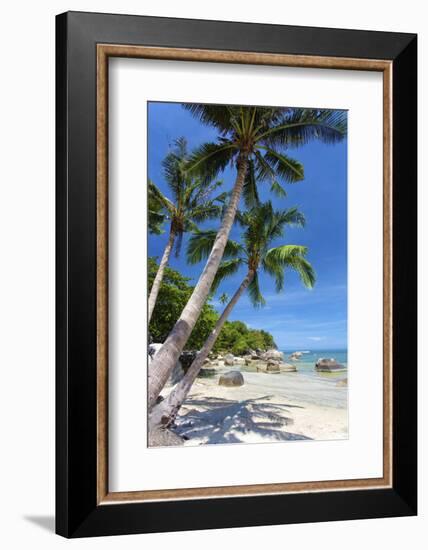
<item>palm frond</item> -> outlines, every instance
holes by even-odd
[[[239,269],[244,263],[242,259],[238,258],[231,259],[222,261],[216,273],[213,283],[211,287],[211,292],[216,292],[219,286],[223,280],[237,273]]]
[[[150,234],[157,235],[161,235],[164,231],[162,227],[166,220],[166,216],[162,213],[153,208],[151,208],[149,203],[148,216],[148,229]]]
[[[187,160],[187,143],[185,138],[179,138],[174,141],[174,147],[171,152],[166,155],[162,162],[163,174],[165,179],[174,195],[177,203],[182,198],[182,194],[185,189],[186,180],[185,182],[184,168]]]
[[[217,230],[206,230],[204,231],[200,230],[193,234],[189,240],[187,247],[187,259],[190,264],[195,264],[207,258],[208,258],[214,244],[217,234]],[[241,245],[235,241],[229,239],[224,250],[223,258],[236,258],[243,250]]]
[[[275,180],[272,184],[270,190],[273,194],[274,194],[279,198],[284,198],[288,195],[287,194],[283,187],[279,184],[279,182]]]
[[[316,274],[311,264],[305,258],[297,257],[293,261],[291,266],[299,275],[302,282],[305,286],[312,289],[316,281]]]
[[[179,231],[181,232],[178,232],[174,242],[174,249],[175,257],[178,258],[180,254],[183,240],[183,231]]]
[[[190,174],[199,176],[204,184],[208,183],[217,177],[226,167],[232,159],[236,149],[234,144],[227,142],[226,144],[222,143],[212,143],[209,142],[202,145],[191,154],[187,166],[187,170]]]
[[[221,205],[216,205],[210,202],[196,207],[188,211],[187,216],[191,219],[198,223],[209,220],[216,219],[220,218],[223,210]]]
[[[277,278],[279,269],[291,268],[298,273],[304,285],[311,289],[315,283],[316,276],[312,266],[305,258],[307,251],[307,247],[299,245],[284,245],[270,249],[265,255],[263,262],[263,268],[270,274]]]
[[[238,107],[223,105],[204,104],[184,103],[182,105],[184,109],[188,110],[195,118],[204,124],[214,127],[223,134],[230,132],[233,127],[233,120],[239,116]]]
[[[250,299],[250,300],[254,307],[265,306],[266,302],[260,290],[259,280],[257,272],[256,272],[249,285],[247,289]]]
[[[305,224],[305,216],[295,207],[282,211],[276,211],[272,210],[266,218],[263,228],[263,232],[260,233],[259,239],[260,241],[260,236],[264,236],[263,249],[273,240],[284,235],[285,227],[288,226],[298,226],[303,227]]]
[[[304,178],[304,169],[302,164],[296,160],[284,154],[282,154],[269,147],[260,147],[265,150],[264,159],[271,168],[274,173],[286,182],[293,183],[300,181]]]
[[[215,180],[214,182],[210,182],[208,185],[204,185],[204,182],[200,178],[196,178],[195,182],[194,193],[192,189],[191,199],[189,199],[189,206],[193,207],[198,205],[206,201],[211,197],[210,201],[214,201],[218,200],[218,196],[216,197],[212,197],[213,193],[220,187],[223,185],[223,180]]]
[[[257,161],[256,165],[257,167],[256,173],[256,177],[257,181],[261,182],[268,181],[273,182],[276,178],[276,174],[274,170],[266,161],[260,151],[256,150],[254,152],[254,156]]]
[[[243,191],[243,196],[246,207],[250,208],[260,203],[257,186],[257,183],[255,175],[254,162],[251,158],[248,163],[248,168],[244,184]]]
[[[300,146],[307,143],[313,139],[318,139],[325,143],[337,143],[345,138],[347,131],[347,111],[324,109],[307,109],[293,108],[280,120],[275,124],[265,131],[261,131],[258,136],[258,140],[271,147],[275,146],[290,147]]]
[[[149,201],[151,200],[158,203],[169,212],[170,215],[173,215],[175,211],[175,206],[160,190],[150,178],[148,181],[148,191]]]
[[[284,211],[277,212],[276,215],[278,223],[285,225],[293,225],[303,227],[306,225],[306,219],[303,213],[299,211],[298,207],[292,207]]]
[[[187,218],[184,222],[183,227],[183,232],[191,233],[195,233],[199,230],[197,225],[191,220]]]
[[[271,249],[266,252],[265,259],[266,262],[279,265],[285,265],[295,257],[304,257],[307,253],[307,247],[300,245],[283,245]]]

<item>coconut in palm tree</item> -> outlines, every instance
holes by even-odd
[[[342,111],[309,109],[217,105],[185,104],[184,107],[203,123],[219,131],[217,142],[206,143],[194,152],[189,163],[189,172],[198,175],[206,181],[211,181],[229,165],[236,167],[236,179],[219,229],[214,240],[204,268],[189,300],[172,330],[151,365],[148,380],[148,408],[154,405],[191,333],[209,293],[222,258],[243,190],[247,204],[254,204],[258,197],[257,185],[267,181],[272,192],[280,195],[284,195],[283,182],[291,183],[304,179],[303,165],[288,155],[288,150],[302,145],[313,139],[318,139],[326,143],[336,143],[346,136],[346,113]]]
[[[185,138],[180,138],[175,141],[175,148],[167,155],[163,162],[163,170],[164,178],[170,190],[172,198],[170,199],[162,193],[153,181],[149,180],[149,191],[148,198],[149,210],[148,214],[149,224],[149,231],[154,234],[160,234],[163,222],[169,220],[170,224],[168,239],[154,280],[151,288],[148,303],[148,322],[150,322],[164,274],[165,268],[168,264],[171,253],[175,244],[175,254],[179,254],[184,232],[194,231],[197,223],[217,217],[221,214],[221,204],[216,204],[216,200],[221,199],[223,195],[213,199],[209,198],[216,187],[223,183],[219,181],[212,184],[188,173],[185,168],[188,161],[187,145]]]
[[[247,291],[253,306],[265,305],[265,301],[260,289],[258,274],[261,270],[275,278],[277,292],[282,291],[284,284],[284,273],[286,269],[295,270],[306,287],[312,288],[315,282],[315,272],[306,258],[307,248],[299,245],[283,245],[271,247],[274,240],[283,236],[285,227],[290,224],[304,226],[304,217],[295,207],[284,211],[275,211],[270,201],[251,209],[237,218],[244,228],[241,244],[228,240],[225,251],[225,259],[220,265],[213,284],[215,290],[223,279],[237,273],[241,268],[245,267],[245,275],[236,291],[226,306],[202,348],[192,363],[182,380],[177,384],[168,397],[152,410],[150,421],[151,428],[159,424],[166,426],[173,422],[193,383],[216,341],[224,324],[241,296]],[[190,239],[188,249],[188,258],[191,263],[199,262],[208,255],[215,237],[215,232],[205,231],[196,234]]]

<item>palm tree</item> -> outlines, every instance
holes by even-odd
[[[174,200],[168,199],[153,182],[149,180],[149,194],[148,198],[149,210],[149,231],[154,234],[158,234],[162,232],[161,226],[166,220],[170,220],[169,236],[159,266],[158,270],[152,285],[148,301],[148,321],[149,323],[154,309],[164,273],[174,246],[177,257],[181,247],[183,233],[196,230],[195,222],[200,222],[217,217],[221,214],[222,207],[215,204],[215,200],[224,196],[222,195],[213,200],[208,199],[214,189],[223,182],[216,182],[211,185],[197,177],[192,177],[184,170],[188,159],[187,146],[184,138],[180,138],[175,141],[175,148],[166,157],[163,162],[163,173]]]
[[[274,211],[271,202],[258,206],[239,216],[239,221],[245,228],[242,245],[228,240],[225,251],[226,260],[221,263],[213,283],[215,290],[223,279],[236,273],[241,267],[245,266],[246,274],[235,293],[223,311],[214,328],[183,378],[175,387],[167,398],[152,410],[150,421],[151,427],[159,423],[165,426],[173,422],[204,362],[215,343],[225,322],[243,293],[247,291],[254,306],[264,305],[265,301],[259,286],[258,273],[260,269],[275,278],[277,292],[282,291],[284,284],[284,272],[287,267],[297,271],[305,287],[312,288],[315,282],[315,274],[311,265],[306,259],[307,247],[295,245],[282,245],[271,248],[272,242],[283,235],[285,226],[291,224],[303,226],[305,222],[303,215],[294,207],[285,211]],[[189,263],[195,263],[208,256],[216,235],[211,231],[197,232],[189,241],[188,252]]]
[[[219,302],[224,305],[228,302],[229,298],[228,294],[226,293],[222,293],[219,298]]]
[[[282,196],[284,192],[281,182],[291,183],[304,179],[303,165],[286,154],[285,150],[303,145],[313,139],[318,139],[326,143],[336,143],[346,136],[346,113],[342,111],[289,108],[253,107],[218,105],[187,104],[183,106],[203,123],[215,128],[219,133],[218,141],[204,144],[193,153],[189,162],[189,171],[200,176],[206,181],[211,181],[229,165],[236,167],[237,172],[234,186],[218,232],[202,273],[185,308],[151,365],[148,380],[148,408],[154,405],[191,333],[209,293],[215,276],[220,264],[243,190],[248,207],[258,201],[257,183],[269,182],[273,192]]]

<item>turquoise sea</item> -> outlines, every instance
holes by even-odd
[[[260,391],[264,394],[282,394],[301,403],[311,403],[316,405],[343,408],[347,408],[348,386],[337,383],[348,378],[347,350],[330,349],[326,350],[294,350],[282,350],[285,362],[296,365],[297,372],[284,373],[280,374],[272,373],[273,374],[258,373],[253,366],[240,365],[233,368],[243,371],[247,385],[260,386]],[[334,373],[321,372],[315,371],[315,363],[322,358],[332,358],[345,366],[346,370]],[[289,356],[296,351],[305,351],[298,361],[291,361]],[[227,370],[228,366],[223,368]]]
[[[300,375],[327,381],[337,381],[344,378],[347,378],[348,374],[347,370],[339,373],[323,373],[315,371],[315,364],[318,359],[323,358],[334,358],[338,363],[342,364],[346,367],[348,367],[348,363],[347,350],[330,349],[326,350],[281,350],[284,354],[284,361],[295,364]],[[294,362],[289,360],[289,356],[296,351],[300,351],[304,352],[300,359]]]

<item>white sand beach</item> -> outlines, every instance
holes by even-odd
[[[218,385],[218,380],[221,373],[232,369],[220,369],[212,378],[197,378],[177,419],[175,432],[186,438],[185,445],[270,442],[296,440],[324,440],[347,439],[348,433],[347,387],[339,383],[340,378],[331,375],[312,377],[297,373],[268,374],[242,371],[245,381],[244,386],[234,387],[226,387]]]

